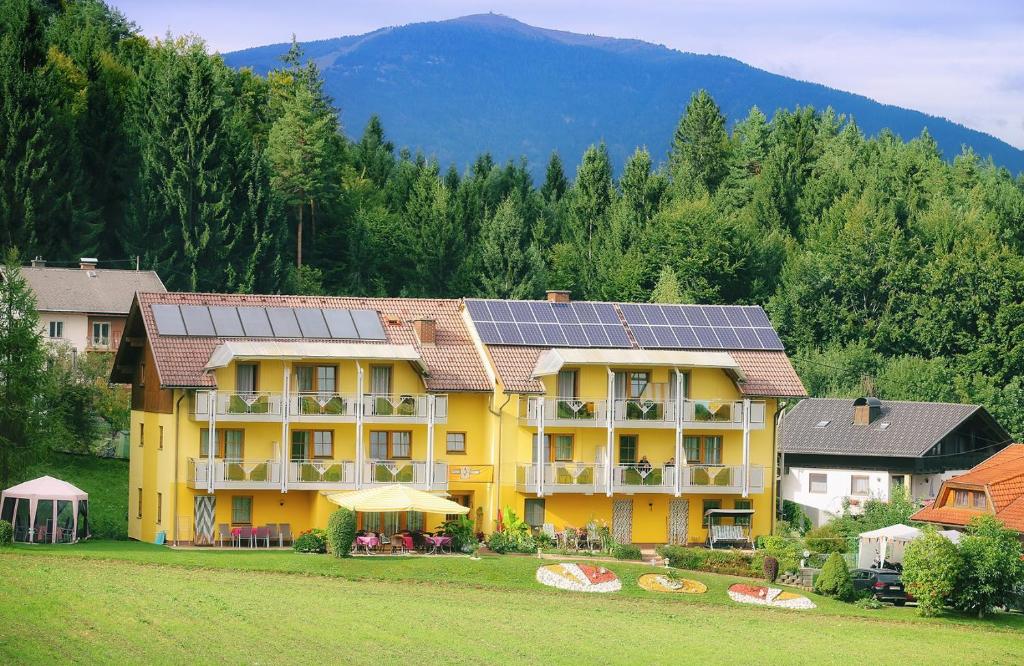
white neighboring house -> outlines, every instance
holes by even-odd
[[[943,481],[971,467],[1009,444],[1012,438],[983,407],[975,405],[880,400],[876,398],[840,399],[809,398],[798,403],[782,420],[780,442],[780,497],[798,504],[817,526],[842,512],[847,499],[853,512],[861,510],[865,501],[871,498],[888,500],[894,489],[899,489],[917,503],[935,497]]]
[[[35,295],[42,336],[49,341],[68,344],[77,353],[92,351],[112,352],[117,350],[127,316],[136,292],[167,292],[165,287],[155,271],[143,271],[97,268],[97,259],[83,257],[78,268],[47,267],[45,261],[37,258],[28,266],[22,268],[22,274]]]

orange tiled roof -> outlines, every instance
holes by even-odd
[[[1011,444],[963,474],[951,478],[944,482],[936,499],[931,505],[923,508],[912,516],[912,520],[950,525],[964,525],[982,512],[934,505],[946,496],[947,488],[970,487],[985,489],[995,508],[995,516],[1012,529],[1024,532],[1024,444]]]
[[[212,353],[223,340],[217,337],[187,337],[159,335],[150,306],[156,303],[185,305],[268,306],[365,309],[377,310],[382,315],[387,343],[415,345],[429,371],[424,380],[429,391],[491,391],[493,387],[460,312],[462,301],[450,299],[426,299],[252,295],[171,292],[167,293],[139,293],[138,298],[148,339],[151,344],[161,385],[167,387],[197,387],[213,385],[213,379],[203,370]],[[420,345],[410,320],[424,317],[434,319],[436,323],[436,341],[434,345]]]
[[[544,389],[543,384],[538,380],[531,377],[538,358],[547,349],[542,347],[530,347],[495,345],[488,345],[487,349],[499,379],[507,393],[542,393]]]

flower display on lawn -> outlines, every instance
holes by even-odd
[[[585,564],[569,563],[564,563],[543,566],[537,569],[536,576],[537,581],[544,585],[572,591],[605,593],[619,591],[621,587],[621,582],[614,572],[602,567]]]
[[[738,583],[729,587],[728,592],[731,599],[736,602],[794,609],[812,609],[816,607],[814,603],[804,596],[775,588]]]
[[[707,591],[707,587],[701,582],[689,579],[679,578],[673,578],[664,574],[654,573],[640,575],[637,582],[642,589],[653,592],[660,592],[694,594],[702,594]]]

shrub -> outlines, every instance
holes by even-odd
[[[854,590],[852,580],[844,558],[838,553],[831,553],[815,583],[814,588],[817,593],[844,601],[851,601],[854,597]]]
[[[499,531],[491,534],[488,541],[488,546],[493,552],[501,554],[510,552],[529,553],[535,552],[536,548],[536,544],[531,536],[505,531]]]
[[[612,554],[614,558],[621,560],[642,560],[642,554],[640,548],[632,544],[618,544],[612,547]]]
[[[847,553],[849,544],[846,537],[838,531],[831,522],[820,527],[809,530],[805,535],[805,543],[809,551],[819,553]]]
[[[768,556],[764,557],[763,568],[764,578],[770,583],[774,583],[778,577],[779,571],[779,561],[773,556]]]
[[[956,547],[951,541],[940,535],[931,527],[926,527],[923,536],[909,543],[904,552],[902,579],[908,593],[917,598],[918,613],[923,616],[934,616],[940,612],[953,590],[962,567],[962,560]]]
[[[954,606],[963,612],[976,614],[980,618],[997,606],[1011,602],[1016,590],[1024,580],[1024,565],[1021,561],[1021,545],[1016,533],[1005,528],[1001,522],[993,516],[985,515],[972,519],[959,545],[962,564],[951,599]]]
[[[13,525],[8,521],[4,520],[0,520],[0,546],[4,546],[13,543]]]
[[[473,544],[478,543],[476,538],[474,522],[467,516],[461,515],[453,519],[445,522],[443,526],[443,530],[446,535],[452,538],[454,548],[462,552],[468,553]]]
[[[760,541],[760,547],[755,553],[753,563],[755,572],[759,575],[763,570],[764,558],[770,556],[778,560],[780,572],[798,572],[802,551],[800,545],[794,538],[782,536],[771,535],[763,537]]]
[[[784,521],[800,534],[804,534],[811,528],[812,524],[809,518],[802,509],[799,504],[790,500],[783,500],[782,517]]]
[[[342,507],[329,516],[326,537],[331,552],[337,557],[350,557],[356,531],[356,517],[354,512],[346,508]]]
[[[327,553],[326,531],[322,529],[314,528],[300,534],[295,540],[293,545],[293,549],[298,552],[307,553]]]
[[[854,605],[860,608],[874,610],[880,609],[884,607],[884,604],[876,599],[873,595],[859,598],[854,603]]]
[[[754,576],[753,559],[749,554],[738,551],[722,550],[713,550],[701,548],[691,548],[680,546],[663,546],[658,548],[657,553],[667,559],[670,566],[677,568],[733,575],[748,576]]]

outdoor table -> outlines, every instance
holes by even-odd
[[[432,547],[429,554],[437,554],[445,546],[451,546],[451,537],[445,536],[433,536],[425,535],[425,539]]]
[[[369,556],[371,548],[376,548],[379,544],[379,539],[374,536],[357,536],[355,541],[357,549],[362,546]]]
[[[412,551],[414,550],[414,541],[412,535],[397,535],[397,537],[401,539],[405,546],[407,550]]]

